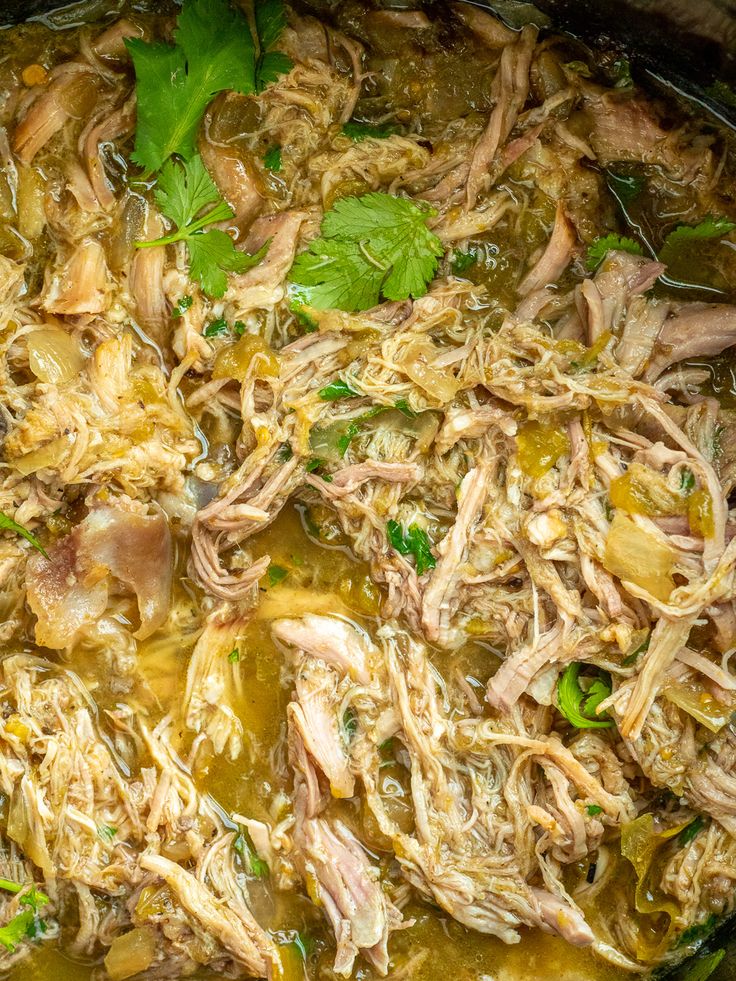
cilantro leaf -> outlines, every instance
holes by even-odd
[[[264,166],[273,173],[279,173],[282,169],[282,154],[281,147],[277,145],[274,145],[267,150],[263,158]]]
[[[255,91],[254,43],[246,18],[225,0],[186,0],[178,19],[174,46],[131,38],[125,42],[132,58],[136,76],[137,120],[134,161],[149,172],[157,171],[172,153],[189,160],[194,155],[198,128],[205,109],[215,95],[226,89],[248,94]]]
[[[196,154],[191,160],[184,162],[181,166],[170,160],[166,161],[161,169],[154,192],[154,197],[162,212],[174,222],[179,229],[183,229],[192,224],[201,210],[210,203],[217,206],[206,214],[206,223],[229,219],[233,214],[230,208],[221,198],[219,191],[209,175],[200,156]]]
[[[588,248],[586,260],[586,265],[589,271],[594,271],[603,261],[609,251],[616,250],[625,251],[637,255],[643,255],[641,244],[630,238],[613,233],[594,240]]]
[[[34,535],[21,525],[1,512],[0,513],[0,529],[4,529],[12,531],[21,536],[26,540],[47,559],[49,558],[47,553]]]
[[[254,13],[259,52],[255,73],[256,92],[262,92],[267,85],[277,80],[280,76],[289,72],[293,66],[291,58],[283,52],[270,50],[277,42],[286,26],[287,21],[285,9],[282,0],[260,0],[255,5]]]
[[[228,655],[228,659],[229,663],[238,663],[240,660],[240,653],[238,648],[234,648]]]
[[[736,223],[723,217],[716,217],[708,215],[696,226],[680,225],[668,234],[661,249],[660,256],[664,257],[667,252],[680,245],[695,241],[723,237],[736,228]]]
[[[190,260],[190,277],[201,284],[203,291],[213,298],[223,297],[227,286],[226,272],[241,273],[257,264],[265,255],[270,243],[266,243],[258,252],[252,255],[237,250],[231,238],[224,232],[217,228],[206,232],[199,232],[186,239]]]
[[[336,308],[351,312],[374,307],[381,299],[398,300],[425,295],[443,250],[441,242],[427,227],[427,219],[437,212],[427,206],[380,192],[373,192],[363,196],[342,198],[323,218],[321,237],[312,242],[308,251],[298,256],[292,268],[291,279],[298,299],[320,309]]]
[[[705,826],[705,821],[703,817],[699,815],[688,824],[680,833],[677,839],[678,845],[683,847],[693,840]]]
[[[387,524],[387,536],[390,543],[395,550],[404,556],[413,555],[416,562],[416,573],[420,575],[436,566],[436,560],[431,551],[431,545],[428,534],[414,522],[405,532],[399,523],[391,519]]]
[[[350,120],[343,125],[342,130],[343,135],[347,136],[355,142],[362,142],[367,139],[383,139],[389,137],[397,132],[397,127],[385,124],[378,126],[355,120]]]
[[[600,702],[610,695],[611,689],[609,684],[600,679],[594,681],[587,692],[582,691],[579,681],[580,670],[582,665],[578,662],[572,662],[564,671],[558,683],[557,701],[559,710],[571,724],[577,728],[607,728],[613,725],[612,720],[598,717],[591,718]]]
[[[228,333],[228,328],[227,321],[223,318],[219,318],[206,325],[202,332],[204,337],[210,337],[222,335]]]
[[[325,401],[333,401],[345,398],[356,397],[358,394],[348,383],[341,379],[337,379],[319,391],[319,398]]]
[[[694,924],[683,931],[677,939],[675,946],[677,948],[691,944],[703,939],[713,932],[717,923],[717,918],[714,914],[710,914],[703,922]]]
[[[591,804],[586,807],[586,811],[589,816],[596,816],[602,812],[602,807],[595,804]]]
[[[409,405],[408,401],[404,398],[399,398],[394,403],[394,407],[403,415],[407,418],[412,419],[416,418],[419,415]]]

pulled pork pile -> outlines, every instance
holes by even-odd
[[[736,340],[736,312],[722,283],[735,274],[729,141],[706,124],[666,122],[670,111],[625,79],[608,83],[570,55],[570,40],[510,29],[482,11],[457,3],[435,20],[420,10],[389,11],[346,2],[329,23],[290,11],[278,45],[291,66],[254,95],[222,90],[209,104],[196,136],[198,153],[232,215],[218,226],[257,263],[229,273],[222,297],[197,282],[184,239],[150,245],[173,230],[151,176],[132,162],[137,100],[130,41],[173,40],[175,18],[142,13],[56,35],[37,24],[3,61],[0,323],[3,452],[0,506],[9,530],[0,541],[2,875],[22,888],[3,899],[2,925],[17,923],[34,881],[46,900],[31,929],[7,946],[4,968],[57,939],[73,958],[102,960],[111,979],[184,977],[205,966],[219,977],[387,976],[436,977],[395,953],[420,916],[430,914],[513,945],[542,930],[637,975],[691,953],[734,904],[736,880],[736,677],[729,667],[736,640],[736,526],[728,502],[736,482],[736,413],[714,397],[714,363]],[[375,192],[433,206],[423,213],[443,252],[428,290],[356,310],[316,303],[289,275],[337,201]],[[695,231],[713,252],[714,282],[683,285],[673,224]],[[286,692],[270,743],[255,735],[244,705],[270,686]],[[242,770],[265,774],[257,792],[226,808],[207,782],[218,766],[231,783]],[[278,543],[295,506],[320,560],[309,570]],[[331,930],[310,949],[297,932],[303,919]],[[249,690],[249,659],[263,672]],[[642,242],[618,235],[626,220]],[[632,219],[635,196],[648,217]]]

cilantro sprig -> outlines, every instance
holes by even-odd
[[[427,533],[415,523],[411,524],[405,531],[395,519],[387,522],[387,536],[390,543],[395,550],[404,556],[413,555],[415,559],[417,575],[422,575],[425,571],[435,568],[436,560],[431,551],[431,544]]]
[[[724,237],[736,228],[736,223],[724,217],[719,217],[708,215],[695,226],[678,225],[667,235],[660,251],[660,257],[663,262],[671,262],[680,247],[706,240]]]
[[[240,831],[234,840],[233,845],[234,850],[238,853],[249,874],[258,879],[263,879],[269,877],[269,867],[267,863],[259,857],[251,837],[247,829],[241,826]]]
[[[137,38],[126,39],[126,45],[132,58],[136,76],[137,122],[133,160],[149,173],[156,172],[172,154],[189,161],[194,155],[200,122],[209,103],[221,91],[233,91],[246,94],[257,93],[293,66],[285,54],[272,50],[286,23],[282,0],[261,0],[255,7],[256,38],[243,13],[232,8],[227,0],[185,0],[177,21],[173,45],[147,42]]]
[[[308,250],[297,257],[290,274],[294,296],[298,301],[318,309],[339,309],[350,312],[368,309],[378,304],[381,299],[398,300],[423,296],[436,271],[443,248],[439,239],[427,226],[427,220],[436,213],[430,206],[380,192],[373,192],[360,197],[347,197],[340,200],[325,214],[319,238],[312,242]]]
[[[259,262],[268,250],[268,242],[254,255],[237,250],[230,236],[220,229],[204,230],[206,226],[229,219],[234,215],[228,204],[221,198],[218,190],[208,173],[200,156],[196,155],[180,163],[167,159],[160,172],[154,196],[163,214],[177,226],[174,232],[154,240],[135,242],[137,249],[171,244],[181,241],[186,242],[190,261],[190,277],[200,283],[205,293],[212,297],[222,297],[227,287],[227,272],[243,272]]]

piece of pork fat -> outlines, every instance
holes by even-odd
[[[275,639],[321,660],[361,685],[368,685],[371,677],[370,663],[376,652],[375,647],[366,634],[354,625],[338,618],[311,614],[307,614],[299,619],[280,619],[272,625],[272,633]]]
[[[231,604],[221,604],[208,618],[193,651],[188,668],[183,713],[187,727],[197,733],[205,733],[211,741],[215,753],[220,754],[226,751],[232,761],[240,755],[242,748],[243,727],[238,714],[236,704],[239,696],[240,678],[240,666],[228,659],[228,654],[237,648],[239,640],[252,614],[246,612]]]
[[[644,374],[645,380],[652,384],[671,364],[690,358],[716,356],[736,344],[736,306],[721,304],[692,303],[680,306],[665,320],[657,337],[653,356]]]
[[[514,41],[505,45],[491,88],[491,96],[495,104],[485,130],[474,149],[469,168],[466,186],[466,204],[468,211],[473,209],[481,192],[488,181],[490,168],[499,150],[508,138],[527,99],[529,90],[529,71],[537,35],[536,29],[528,25],[523,28]]]
[[[532,889],[533,893],[538,902],[542,918],[551,931],[560,935],[569,943],[574,946],[586,946],[592,944],[595,938],[589,926],[580,912],[572,906],[551,893],[541,889]]]
[[[574,227],[565,214],[563,203],[558,202],[553,230],[550,239],[541,256],[519,285],[517,292],[523,297],[536,290],[556,282],[573,257],[577,237]]]
[[[137,597],[140,620],[135,636],[143,640],[162,624],[168,615],[172,578],[172,546],[168,523],[162,512],[148,515],[113,507],[99,507],[92,511],[71,533],[49,549],[49,558],[36,554],[29,560],[27,570],[27,593],[29,606],[37,618],[35,637],[40,646],[57,650],[71,645],[81,627],[98,619],[107,607],[110,575],[133,591]]]
[[[435,569],[431,572],[422,597],[422,624],[428,641],[447,647],[462,642],[462,632],[451,627],[451,620],[459,605],[458,588],[462,573],[461,564],[467,556],[475,525],[481,516],[483,504],[487,495],[490,470],[488,465],[482,464],[467,472],[461,483],[458,496],[458,511],[454,525],[437,547],[438,559]]]
[[[140,866],[165,881],[184,910],[209,933],[220,941],[222,945],[253,977],[271,979],[279,962],[278,953],[272,941],[252,916],[248,915],[240,904],[235,912],[230,904],[218,898],[190,872],[161,855],[145,854],[140,859]]]

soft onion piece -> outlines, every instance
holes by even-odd
[[[40,381],[51,384],[64,384],[76,378],[84,365],[84,356],[77,341],[69,334],[60,328],[47,327],[30,332],[26,337],[30,369]]]
[[[104,960],[104,964],[111,981],[123,981],[148,969],[153,962],[156,952],[156,941],[153,933],[149,928],[141,927],[132,930],[115,938]]]
[[[658,599],[664,601],[668,599],[674,587],[672,572],[674,564],[674,554],[671,549],[643,530],[627,515],[621,511],[617,511],[612,522],[606,542],[603,564],[606,570],[621,580],[630,582],[645,590]]]
[[[215,359],[212,374],[212,379],[231,378],[242,383],[247,376],[254,358],[258,357],[256,368],[257,377],[274,377],[278,375],[279,369],[278,357],[261,337],[253,335],[245,335],[234,343],[222,348],[218,353]]]
[[[432,364],[441,353],[430,340],[425,338],[415,340],[408,344],[400,359],[397,359],[397,363],[403,372],[418,386],[422,389],[435,401],[443,405],[452,401],[460,387],[459,383],[449,369],[437,369]]]
[[[673,684],[666,687],[663,691],[664,697],[680,708],[713,733],[717,733],[728,723],[732,713],[731,707],[720,702],[702,688],[698,690],[679,684]]]
[[[50,441],[39,448],[13,460],[12,465],[25,477],[44,469],[59,469],[76,439],[76,434],[68,433]]]
[[[665,912],[674,920],[680,913],[678,905],[658,888],[649,882],[658,849],[671,839],[679,834],[688,826],[689,822],[661,831],[655,831],[653,814],[645,813],[633,821],[623,824],[621,838],[621,853],[632,865],[636,873],[637,883],[635,903],[638,912],[651,914]]]

